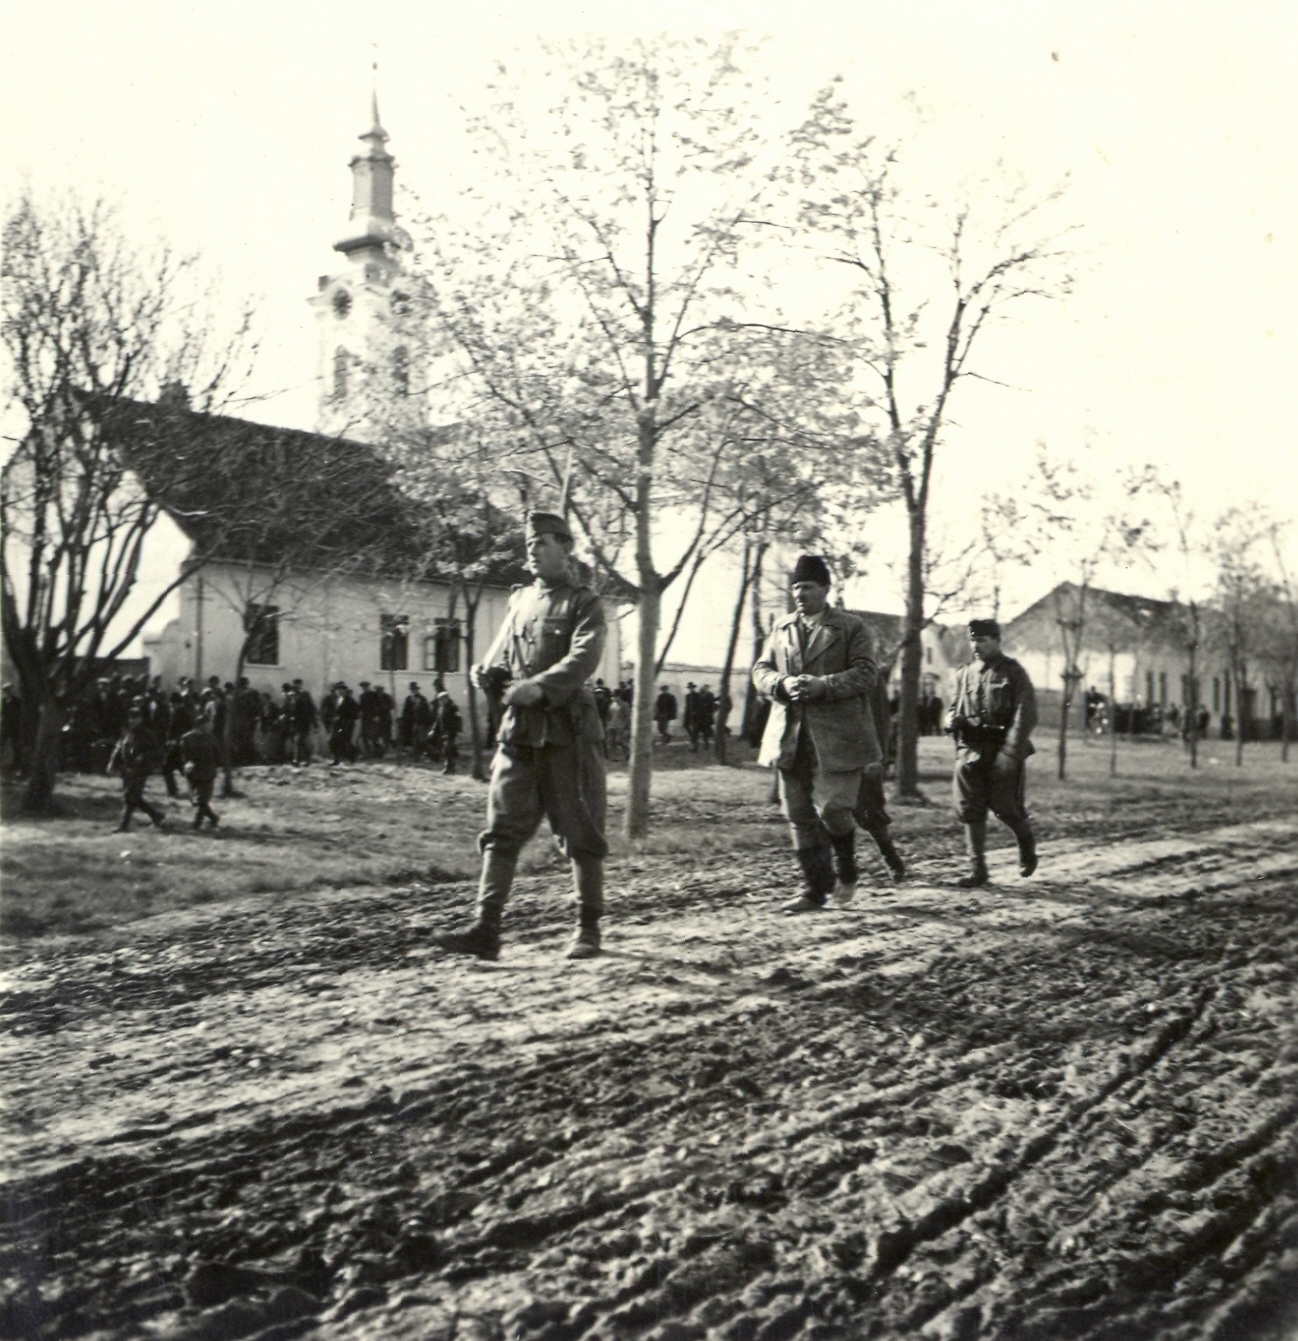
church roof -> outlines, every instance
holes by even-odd
[[[305,569],[348,565],[354,570],[443,579],[451,574],[429,558],[427,515],[392,482],[392,470],[375,447],[345,438],[262,424],[230,416],[193,411],[176,400],[152,404],[122,399],[110,403],[103,415],[104,429],[117,441],[124,459],[196,548],[225,561],[283,564]],[[488,581],[495,586],[526,580],[520,542],[509,557],[490,566]],[[501,538],[513,528],[502,514]]]

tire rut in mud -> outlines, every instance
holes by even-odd
[[[632,950],[585,977],[585,1013],[523,1046],[492,1040],[504,992],[521,1015],[559,1010],[557,975],[421,961],[428,1010],[462,1011],[468,1045],[400,1090],[324,1090],[308,1110],[192,1108],[110,1136],[6,1187],[0,1261],[6,1292],[4,1335],[136,1335],[145,1323],[175,1336],[467,1334],[563,1340],[585,1336],[772,1341],[788,1336],[1113,1337],[1231,1336],[1278,1322],[1298,1250],[1298,1042],[1293,1028],[1296,943],[1290,883],[1281,875],[1221,894],[1101,910],[1079,920],[1072,887],[1036,906],[1015,892],[971,899],[914,890],[873,904],[855,921],[791,923],[751,909],[741,890],[765,874],[754,864],[710,885],[693,875],[663,889],[633,882],[622,911]],[[97,995],[85,989],[106,967],[68,953],[6,1018],[16,1027],[61,1008],[32,1042],[115,1011],[163,1026],[203,1001],[298,976],[397,975],[435,927],[460,914],[453,899],[368,894],[270,913],[242,942],[222,918],[202,922],[184,956],[142,939],[137,958]],[[555,908],[523,891],[510,940],[554,932]]]

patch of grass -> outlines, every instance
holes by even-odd
[[[478,869],[476,840],[485,819],[486,789],[481,783],[404,764],[381,762],[347,770],[267,768],[247,769],[239,777],[240,798],[215,802],[223,822],[217,832],[191,833],[188,802],[168,799],[156,780],[148,793],[168,810],[171,831],[158,834],[146,824],[125,835],[114,833],[121,789],[113,778],[64,776],[58,791],[65,818],[32,820],[16,814],[17,790],[6,787],[1,868],[0,933],[13,939],[94,932],[177,909],[324,888],[472,881]],[[1118,777],[1110,777],[1108,747],[1071,742],[1068,781],[1056,780],[1052,741],[1042,741],[1029,767],[1028,802],[1043,840],[1153,836],[1298,813],[1298,759],[1282,765],[1276,745],[1249,745],[1244,768],[1235,769],[1231,752],[1210,742],[1201,769],[1192,772],[1178,743],[1120,744]],[[633,845],[620,834],[627,787],[625,767],[611,771],[609,830],[613,876],[621,863],[667,867],[723,870],[728,854],[788,850],[787,830],[771,797],[771,773],[745,761],[723,767],[681,745],[658,749],[653,787],[653,828]],[[920,742],[921,783],[928,805],[889,803],[898,844],[911,861],[958,860],[962,837],[950,805],[951,742],[929,737]],[[543,826],[519,865],[523,873],[560,873],[567,865]],[[1002,826],[993,825],[993,844],[1012,842]],[[859,848],[873,862],[872,844],[863,836]]]

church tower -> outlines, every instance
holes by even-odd
[[[359,137],[364,147],[349,161],[354,185],[347,233],[333,248],[345,258],[337,273],[319,276],[317,293],[309,300],[316,313],[318,337],[319,431],[365,440],[377,432],[377,421],[409,393],[410,357],[399,331],[400,319],[409,309],[410,299],[403,285],[402,253],[410,248],[409,238],[396,222],[393,206],[394,160],[386,148],[389,135],[380,123],[376,93],[372,99],[372,126]]]

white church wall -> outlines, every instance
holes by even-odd
[[[283,682],[300,678],[316,697],[340,679],[356,688],[362,679],[384,686],[399,703],[413,680],[428,694],[436,678],[435,649],[440,620],[457,619],[464,632],[464,609],[446,584],[329,577],[296,580],[270,587],[266,571],[216,562],[181,587],[180,616],[144,646],[168,690],[182,674],[202,680],[216,674],[223,682],[234,678],[244,633],[243,612],[249,601],[276,608],[277,642],[275,661],[246,661],[243,673],[253,688],[277,695]],[[504,619],[510,592],[502,588],[485,589],[476,618],[474,657],[481,660]],[[459,662],[443,676],[445,687],[462,707],[467,701],[468,651],[462,637],[455,645]],[[619,625],[612,605],[608,610],[609,636],[597,675],[615,684],[620,654]],[[404,665],[384,665],[384,615],[403,624],[405,635]]]

